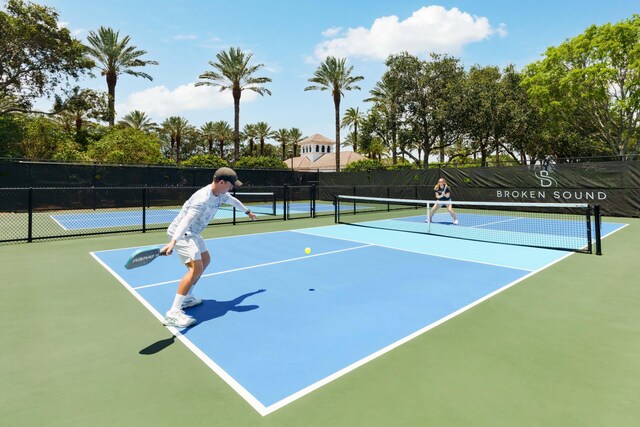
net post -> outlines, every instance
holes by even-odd
[[[387,185],[386,191],[387,195],[386,197],[389,199],[390,197],[390,189]],[[389,212],[391,211],[390,207],[390,203],[388,200],[387,205],[387,212]]]
[[[236,209],[234,205],[232,208],[233,219],[232,222],[233,225],[236,225]],[[236,192],[234,188],[232,191],[233,198],[234,197],[236,197]]]
[[[283,220],[285,221],[287,220],[289,215],[288,190],[288,185],[284,183],[283,190],[283,211],[284,209]]]
[[[431,221],[429,216],[430,214],[430,204],[427,200],[426,205],[426,210],[427,228],[427,233],[431,234],[430,233],[430,231]]]
[[[595,235],[595,239],[596,255],[602,255],[601,240],[601,220],[600,205],[594,205],[594,217]]]
[[[271,197],[273,205],[273,213],[274,219],[278,212],[278,200],[276,197],[276,193],[274,190],[273,195],[272,197]]]
[[[336,224],[340,222],[340,216],[339,218],[340,212],[339,198],[338,195],[335,195],[334,198],[334,221]]]

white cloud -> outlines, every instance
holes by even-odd
[[[333,37],[338,35],[342,30],[342,28],[340,27],[332,27],[334,28],[330,28],[322,32],[322,35],[325,37]]]
[[[220,92],[219,87],[207,86],[195,86],[195,83],[190,83],[171,90],[164,86],[156,86],[142,91],[131,93],[124,103],[119,103],[116,107],[116,111],[122,116],[133,110],[143,111],[153,117],[165,118],[174,115],[180,115],[186,111],[213,110],[233,107],[233,99],[230,91]],[[241,103],[252,102],[259,95],[252,91],[245,90],[242,94]]]
[[[507,27],[505,23],[501,23],[496,30],[496,31],[500,37],[506,37],[508,34],[506,27]]]
[[[319,43],[315,48],[315,58],[321,60],[328,56],[345,57],[355,56],[372,59],[385,60],[389,54],[405,51],[415,55],[432,52],[437,53],[459,54],[467,44],[484,40],[496,33],[503,37],[506,36],[506,24],[501,24],[497,29],[493,28],[486,17],[473,16],[456,8],[448,9],[435,5],[422,8],[416,11],[408,18],[402,21],[395,15],[377,18],[369,28],[350,28],[341,36]],[[337,36],[337,29],[328,29],[322,35]]]

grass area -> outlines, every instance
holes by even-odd
[[[172,335],[100,265],[88,253],[92,251],[157,244],[167,240],[164,232],[107,236],[0,246],[2,295],[0,309],[9,322],[0,333],[0,377],[5,385],[0,392],[0,424],[4,426],[162,426],[175,425],[208,426],[346,426],[635,426],[640,418],[640,290],[634,268],[640,248],[640,219],[605,219],[631,224],[603,241],[604,256],[576,254],[525,280],[446,323],[263,418],[178,340],[153,356],[139,353],[149,346],[170,339]],[[205,238],[327,225],[334,223],[332,216],[313,219],[261,222],[237,226],[223,225],[207,228]]]

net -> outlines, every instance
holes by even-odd
[[[596,253],[600,255],[600,216],[598,207],[585,204],[553,203],[472,202],[447,202],[420,200],[381,198],[339,195],[335,200],[335,215],[336,223],[383,229],[505,244],[538,247],[592,253],[592,245],[595,240]],[[450,204],[455,214],[455,220],[447,208]],[[429,220],[429,211],[432,215]]]

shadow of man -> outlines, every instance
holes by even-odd
[[[201,305],[187,309],[187,314],[196,318],[198,322],[193,326],[185,329],[181,331],[182,335],[186,335],[191,329],[201,323],[221,317],[231,311],[238,312],[245,312],[257,309],[259,305],[239,305],[247,298],[266,291],[264,288],[259,290],[242,295],[230,301],[220,301],[204,299]],[[172,335],[172,337],[158,341],[139,351],[140,355],[151,355],[163,350],[171,345],[175,342],[176,335]]]

